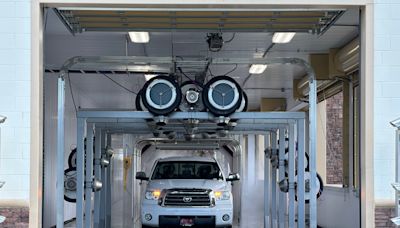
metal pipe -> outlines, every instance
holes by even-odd
[[[56,190],[57,194],[56,199],[57,199],[56,220],[56,224],[57,228],[61,228],[64,227],[64,120],[65,98],[65,81],[62,73],[58,79],[58,108],[57,131],[57,175]]]

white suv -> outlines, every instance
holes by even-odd
[[[232,227],[233,207],[233,202],[231,190],[231,181],[239,180],[239,174],[231,174],[227,177],[224,176],[217,161],[213,158],[199,157],[169,157],[171,158],[160,159],[156,161],[149,178],[144,172],[139,172],[135,175],[137,179],[148,181],[147,188],[141,206],[141,219],[143,227]]]

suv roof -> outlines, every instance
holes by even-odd
[[[170,157],[158,159],[158,161],[192,161],[209,162],[216,162],[216,160],[214,158],[210,157],[191,156],[185,156],[179,157],[175,156],[177,157]]]

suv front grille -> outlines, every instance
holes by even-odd
[[[163,199],[162,206],[167,206],[190,207],[210,207],[214,205],[214,200],[211,199],[210,194],[211,190],[205,189],[171,189],[166,191],[164,196]]]

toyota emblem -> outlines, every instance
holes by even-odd
[[[183,202],[188,203],[190,203],[192,201],[192,197],[183,197]]]

